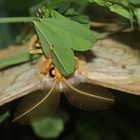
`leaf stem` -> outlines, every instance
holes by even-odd
[[[32,22],[34,20],[39,19],[36,17],[9,17],[7,18],[0,18],[0,23],[10,23],[23,22]]]

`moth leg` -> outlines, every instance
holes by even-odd
[[[37,43],[38,39],[36,34],[34,35],[32,36],[34,37],[32,37],[28,47],[30,53],[33,54],[42,54],[43,53],[42,49],[40,49],[34,50],[33,47],[36,46],[37,48],[42,46],[41,45]]]
[[[38,39],[36,34],[34,34],[31,39],[28,47],[29,51],[33,50],[33,48],[36,43]]]
[[[30,53],[33,54],[42,54],[43,53],[42,49],[38,49],[36,50],[31,50]]]
[[[52,65],[52,58],[47,58],[44,56],[43,55],[38,65],[37,74],[40,79],[42,79],[48,72]]]

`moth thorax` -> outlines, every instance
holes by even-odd
[[[66,86],[63,82],[59,82],[59,84],[58,84],[60,92],[63,92],[63,89],[67,87]]]
[[[57,68],[55,66],[55,78],[59,81],[63,81],[63,77]]]

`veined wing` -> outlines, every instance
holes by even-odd
[[[33,87],[37,84],[39,80],[37,76],[36,75],[36,65],[34,65],[38,62],[34,61],[33,62],[31,62],[35,64],[27,63],[20,65],[14,66],[16,67],[9,68],[3,71],[0,71],[0,105],[2,105],[6,103],[21,97],[25,95],[26,95],[31,92]]]
[[[127,93],[136,95],[140,95],[140,67],[140,53],[139,49],[136,49],[137,46],[139,46],[139,42],[135,40],[135,37],[133,33],[131,35],[131,33],[125,37],[123,33],[124,40],[122,41],[124,42],[126,38],[128,41],[128,36],[132,44],[135,43],[134,47],[127,46],[126,44],[117,41],[117,40],[110,38],[106,38],[102,40],[99,40],[93,48],[90,53],[88,53],[85,57],[85,54],[79,62],[79,67],[81,74],[81,76],[85,78],[84,80],[89,83],[99,85],[113,89],[122,91]],[[119,35],[120,39],[121,41],[121,38]],[[137,31],[136,34],[137,36]]]
[[[18,121],[23,124],[30,123],[28,122],[33,122],[37,121],[41,119],[52,112],[56,109],[59,103],[59,95],[61,95],[57,92],[59,91],[55,88],[57,83],[56,80],[51,88],[46,88],[47,85],[46,84],[42,82],[42,84],[39,89],[36,88],[33,92],[23,98],[19,105],[15,114],[14,120],[12,121]]]
[[[68,87],[68,88],[65,89],[64,93],[70,103],[74,106],[80,109],[91,111],[94,110],[100,110],[105,109],[113,105],[114,101],[114,97],[107,89],[100,86],[98,86],[86,83],[81,83],[77,85],[74,86],[70,85],[65,79],[65,82]]]

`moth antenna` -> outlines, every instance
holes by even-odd
[[[114,97],[107,89],[100,86],[93,85],[86,83],[81,83],[78,85],[73,86],[69,84],[66,80],[65,78],[64,80],[65,84],[69,87],[66,89],[65,89],[64,93],[70,103],[74,106],[81,109],[90,111],[95,110],[101,110],[105,109],[114,104]]]
[[[55,81],[51,89],[47,90],[47,91],[44,89],[34,91],[32,94],[27,95],[27,97],[25,96],[19,105],[15,114],[15,116],[13,122],[18,121],[21,123],[25,124],[31,122],[33,122],[40,119],[41,118],[47,115],[51,112],[52,112],[57,108],[59,101],[59,95],[57,91],[55,90],[56,82],[57,81]],[[47,93],[48,91],[48,95]]]

